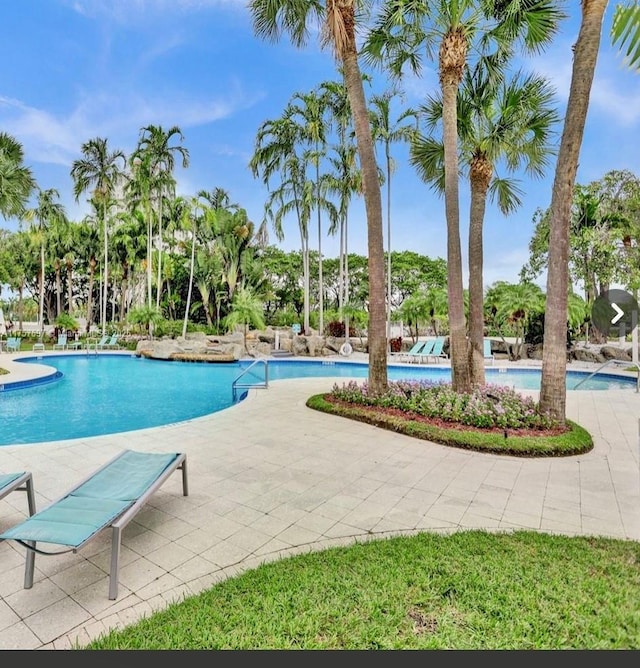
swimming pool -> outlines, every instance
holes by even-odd
[[[19,389],[8,383],[0,386],[0,446],[24,444],[80,438],[161,426],[200,417],[230,407],[233,403],[232,382],[252,361],[215,364],[152,360],[123,354],[72,355],[20,358],[21,363],[46,365],[52,368],[49,378],[20,383]],[[269,381],[296,378],[319,377],[368,378],[367,363],[331,361],[268,360]],[[486,369],[486,382],[524,389],[540,389],[540,370],[507,368]],[[388,380],[411,379],[450,380],[450,367],[404,366],[388,366]],[[587,390],[635,389],[635,380],[609,374],[599,374],[580,387]],[[264,367],[259,365],[246,373],[242,381],[257,382],[264,379]],[[587,376],[587,372],[567,371],[567,386],[569,390]]]

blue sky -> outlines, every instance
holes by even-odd
[[[255,38],[245,0],[22,0],[3,3],[3,38],[0,42],[0,129],[16,137],[24,147],[26,160],[42,189],[57,188],[70,218],[80,220],[88,210],[84,198],[76,204],[69,172],[83,142],[96,137],[107,137],[111,148],[132,152],[144,125],[180,126],[190,157],[189,169],[175,168],[179,194],[189,196],[203,189],[222,188],[260,224],[268,191],[247,169],[258,127],[266,120],[278,118],[295,92],[309,92],[323,81],[338,79],[332,54],[320,51],[314,37],[304,50],[293,48],[286,38],[276,45]],[[624,68],[622,59],[610,45],[611,6],[606,16],[577,179],[580,184],[598,179],[611,169],[628,169],[640,175],[640,76]],[[446,259],[446,236],[443,201],[418,179],[408,162],[406,149],[396,145],[392,150],[398,166],[392,180],[392,248]],[[525,193],[522,209],[507,219],[490,205],[485,218],[485,284],[500,280],[517,281],[520,268],[527,259],[534,211],[550,205],[555,158],[543,181],[520,180]],[[579,2],[565,3],[572,16],[565,21],[552,47],[529,62],[531,67],[550,79],[556,90],[560,115],[564,114],[571,76],[572,50],[579,26]],[[366,225],[362,203],[354,203],[349,217],[349,251],[367,255]],[[416,106],[438,85],[435,71],[427,71],[422,79],[406,81],[406,104]],[[300,249],[296,222],[291,220],[282,243],[272,234],[269,240],[287,250]],[[468,202],[466,185],[461,184],[461,235],[466,264]],[[325,258],[338,256],[338,239],[324,236],[321,246]],[[317,249],[317,233],[312,225],[310,236],[312,249]],[[15,221],[0,221],[0,226],[15,230]]]

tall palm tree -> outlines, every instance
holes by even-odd
[[[341,70],[342,81],[326,81],[317,86],[325,102],[329,126],[336,129],[337,143],[333,148],[334,155],[329,157],[329,162],[333,169],[330,179],[330,191],[338,197],[339,233],[339,287],[338,308],[341,313],[345,327],[345,336],[349,337],[349,326],[343,307],[349,301],[348,286],[348,208],[354,194],[362,194],[362,182],[361,173],[356,164],[357,148],[354,135],[351,110],[349,104],[348,92],[344,83],[344,74]]]
[[[249,5],[253,20],[254,30],[258,36],[274,41],[278,40],[283,29],[287,31],[295,47],[307,44],[310,22],[317,21],[322,23],[321,46],[331,46],[335,57],[342,69],[354,120],[356,139],[362,172],[367,225],[369,268],[369,317],[368,336],[369,358],[369,391],[375,395],[386,391],[388,385],[385,324],[386,320],[384,284],[384,257],[381,194],[373,141],[362,77],[358,60],[358,46],[356,40],[356,25],[361,13],[355,11],[363,4],[357,0],[327,0],[323,3],[304,0],[250,0]]]
[[[325,98],[314,90],[309,93],[295,93],[286,109],[285,114],[296,122],[299,129],[298,134],[299,141],[310,148],[304,152],[306,160],[313,166],[316,195],[316,208],[318,251],[318,270],[319,292],[318,298],[319,310],[319,333],[323,335],[323,327],[324,304],[322,238],[322,220],[320,203],[323,196],[321,190],[320,163],[325,155],[326,147],[326,130],[324,119],[326,108]]]
[[[282,219],[286,214],[295,213],[300,236],[303,265],[303,327],[305,335],[309,333],[309,290],[310,276],[309,253],[309,232],[308,227],[310,215],[302,201],[305,181],[303,159],[298,156],[297,149],[298,126],[294,120],[286,115],[278,119],[265,121],[260,127],[256,136],[254,153],[249,164],[254,176],[262,175],[263,183],[269,188],[271,180],[278,172],[281,177],[281,186],[276,190],[271,190],[270,196],[265,205],[265,219],[270,219],[273,223],[276,236],[280,241],[284,238]]]
[[[578,38],[573,48],[573,66],[570,90],[557,162],[551,200],[549,246],[542,369],[539,407],[541,412],[563,424],[566,419],[566,339],[569,275],[568,267],[569,249],[569,229],[574,188],[592,84],[600,45],[602,25],[607,0],[581,0],[582,18]]]
[[[334,155],[328,159],[334,170],[329,177],[328,190],[338,197],[338,211],[340,234],[339,279],[338,294],[338,307],[345,326],[345,336],[348,341],[349,333],[349,324],[347,314],[343,307],[349,302],[349,275],[348,252],[348,211],[353,195],[362,193],[362,182],[361,173],[356,164],[356,146],[348,143],[342,143],[334,147]]]
[[[78,234],[78,246],[80,254],[86,264],[86,271],[89,277],[88,281],[86,311],[86,332],[89,333],[93,320],[93,294],[94,290],[95,274],[98,263],[97,257],[100,251],[100,247],[99,230],[97,229],[92,216],[88,216],[83,219],[79,225]]]
[[[36,234],[39,244],[40,252],[39,285],[39,300],[38,323],[39,330],[41,337],[44,330],[44,308],[45,274],[46,266],[45,259],[46,237],[47,231],[59,221],[67,219],[64,206],[56,201],[59,197],[59,193],[55,188],[44,190],[39,190],[36,207],[27,210],[24,214],[24,220],[29,223]]]
[[[520,40],[526,49],[534,52],[550,41],[563,14],[553,0],[531,0],[525,3],[520,0],[458,0],[454,2],[447,0],[417,0],[408,4],[402,0],[391,0],[383,4],[382,11],[365,47],[368,57],[376,62],[386,61],[393,75],[400,77],[406,64],[416,73],[421,71],[423,52],[434,61],[436,47],[442,103],[443,148],[445,214],[447,229],[447,258],[451,363],[453,387],[458,391],[470,391],[471,379],[468,365],[461,248],[459,226],[459,177],[457,95],[471,50],[477,50],[485,60],[488,71],[500,72],[495,66],[505,62],[505,53],[510,53],[516,40]]]
[[[397,90],[393,89],[378,95],[374,95],[371,99],[371,110],[374,139],[382,144],[384,148],[386,174],[385,179],[386,183],[387,227],[387,339],[390,340],[391,332],[392,281],[391,274],[391,189],[392,176],[395,166],[391,153],[391,144],[400,141],[408,141],[415,135],[415,124],[409,125],[404,122],[409,118],[416,119],[415,110],[409,109],[401,112],[395,122],[392,119],[392,109],[393,99],[401,95]]]
[[[5,218],[21,215],[31,194],[36,187],[36,183],[30,168],[24,166],[24,153],[22,145],[14,138],[5,132],[0,132],[0,214]]]
[[[198,216],[198,207],[202,208],[201,195],[190,199],[182,209],[182,229],[189,229],[191,236],[188,289],[182,331],[182,338],[186,337],[192,297],[197,240]]]
[[[173,126],[166,130],[161,126],[149,125],[142,128],[137,148],[134,154],[134,159],[143,160],[150,171],[149,175],[151,191],[150,197],[156,202],[157,207],[156,212],[158,223],[158,250],[156,308],[159,308],[160,301],[162,266],[163,238],[162,220],[163,200],[165,196],[175,197],[175,181],[173,177],[176,156],[179,155],[182,159],[181,163],[183,168],[188,167],[190,158],[188,149],[180,144],[171,145],[171,141],[176,138],[181,142],[185,139],[179,126]]]
[[[81,148],[82,158],[75,160],[72,165],[71,176],[74,182],[74,195],[77,203],[82,194],[92,189],[91,199],[96,201],[101,210],[101,219],[103,235],[103,290],[101,320],[102,336],[106,334],[106,323],[108,284],[108,224],[107,213],[114,200],[118,187],[122,185],[126,158],[124,152],[119,149],[110,151],[108,147],[108,139],[97,137],[84,143]]]
[[[550,140],[558,115],[553,104],[553,90],[544,78],[517,72],[510,79],[492,82],[479,64],[474,70],[467,69],[458,93],[458,119],[462,166],[470,181],[471,197],[469,235],[469,362],[472,385],[483,385],[485,381],[483,345],[484,336],[483,275],[483,230],[487,196],[496,200],[503,215],[511,214],[521,205],[520,192],[516,180],[498,177],[497,170],[501,164],[510,174],[523,168],[532,178],[542,177],[553,152]],[[442,179],[443,145],[432,134],[442,117],[442,97],[435,94],[418,110],[426,124],[427,134],[418,136],[411,146],[411,161],[423,179],[440,191],[444,188]]]

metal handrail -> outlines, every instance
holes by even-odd
[[[232,390],[233,402],[237,401],[237,392],[238,388],[245,389],[268,389],[268,365],[267,360],[261,359],[256,359],[247,367],[241,371],[232,382]],[[265,381],[245,384],[240,384],[238,381],[243,377],[254,367],[261,363],[264,365],[264,380]]]
[[[604,368],[611,364],[624,364],[628,366],[633,366],[637,369],[636,388],[636,392],[640,392],[640,366],[636,363],[632,362],[628,362],[614,358],[609,360],[608,360],[587,376],[578,382],[573,388],[574,391],[581,385],[589,380]]]

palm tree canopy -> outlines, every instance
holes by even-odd
[[[36,186],[35,180],[30,169],[23,165],[24,155],[22,145],[10,135],[4,132],[0,132],[0,214],[4,217],[19,216],[23,213],[26,203]]]
[[[629,67],[640,72],[640,3],[636,1],[623,5],[617,5],[614,12],[611,33],[612,43],[619,46],[621,53],[624,52],[625,60]]]

